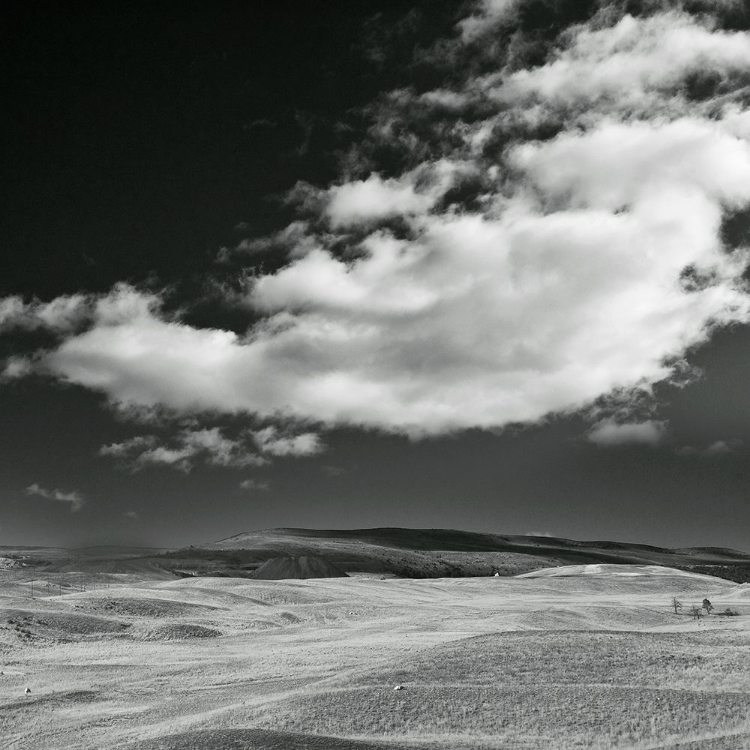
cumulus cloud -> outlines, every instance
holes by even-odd
[[[325,203],[324,213],[334,229],[369,223],[382,219],[397,216],[414,216],[428,212],[453,184],[463,170],[470,171],[469,166],[444,160],[433,163],[427,163],[397,178],[383,179],[379,174],[371,174],[366,180],[356,180],[333,186],[319,195]]]
[[[495,44],[498,33],[512,33],[516,3],[485,0],[459,26],[451,44],[458,62],[449,87],[387,91],[368,109],[374,120],[359,148],[372,159],[387,145],[390,166],[320,187],[298,186],[293,197],[303,218],[246,250],[279,248],[286,261],[277,271],[253,274],[242,302],[260,319],[242,333],[189,325],[165,314],[159,296],[122,285],[89,303],[88,323],[41,357],[39,366],[60,379],[100,391],[123,408],[166,408],[183,415],[210,412],[248,414],[270,423],[357,426],[417,436],[471,428],[496,428],[583,409],[611,392],[651,386],[678,377],[686,351],[707,341],[716,327],[750,320],[750,298],[743,275],[748,264],[748,248],[725,246],[720,228],[727,214],[750,209],[750,118],[744,91],[750,78],[750,44],[745,34],[720,30],[712,4],[691,15],[674,2],[668,12],[656,4],[642,15],[628,15],[613,5],[534,50],[539,64],[525,65],[524,43]],[[608,445],[626,442],[657,443],[665,437],[662,422],[604,421],[594,426],[587,439]],[[183,466],[197,455],[222,456],[222,449],[184,438],[167,446],[135,445],[143,461]],[[252,437],[270,455],[315,453],[316,437]],[[18,301],[5,301],[0,316],[18,316]]]
[[[35,482],[27,487],[25,491],[27,495],[40,497],[49,500],[66,503],[69,503],[71,512],[79,512],[85,504],[85,500],[79,492],[65,492],[58,489],[46,489]]]
[[[667,435],[666,423],[653,420],[629,423],[620,423],[610,420],[604,420],[591,427],[586,436],[588,441],[604,447],[632,444],[655,446],[663,443]]]

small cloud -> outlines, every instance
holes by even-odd
[[[276,427],[270,426],[252,433],[253,438],[261,453],[277,456],[308,456],[318,454],[324,449],[319,436],[314,433],[303,433],[296,435],[281,435]]]
[[[25,357],[19,356],[10,356],[6,361],[0,373],[0,381],[5,381],[16,380],[28,376],[33,370],[33,364],[31,360]]]
[[[721,441],[721,440],[713,443],[706,448],[704,455],[709,456],[726,455],[724,454],[732,453],[742,442],[738,440],[734,441]]]
[[[0,327],[18,325],[20,321],[25,319],[27,314],[27,307],[21,297],[17,295],[0,298]]]
[[[136,520],[138,520],[140,517],[138,513],[134,511],[128,511],[122,514],[124,515],[124,516],[131,519]]]
[[[74,331],[82,325],[91,314],[91,299],[81,294],[75,294],[58,297],[47,303],[34,299],[27,303],[18,295],[0,298],[0,328],[5,329],[15,328],[20,329],[33,330],[42,328],[61,333],[69,333]]]
[[[729,440],[720,440],[710,444],[705,447],[700,447],[689,445],[679,447],[675,451],[676,455],[685,456],[714,457],[735,453],[743,444],[741,440],[737,439],[731,439]]]
[[[25,491],[27,495],[41,497],[45,499],[62,502],[69,503],[71,512],[79,512],[85,503],[83,496],[79,493],[75,491],[71,492],[64,492],[58,489],[54,489],[50,490],[42,487],[37,483],[33,483],[27,487]]]
[[[586,434],[586,439],[591,442],[604,447],[632,444],[655,446],[660,444],[666,439],[666,422],[662,421],[648,420],[635,423],[617,423],[611,420],[603,420],[592,427]]]
[[[255,479],[248,479],[240,482],[239,487],[244,490],[251,491],[269,491],[271,486],[269,482]]]
[[[243,468],[249,466],[259,466],[269,463],[267,459],[249,450],[242,441],[230,439],[224,436],[219,428],[209,429],[185,429],[165,444],[153,435],[137,436],[123,442],[102,446],[99,451],[99,455],[114,457],[124,462],[136,471],[148,466],[157,465],[167,466],[188,473],[200,460],[209,465],[230,468]]]
[[[345,469],[341,467],[329,465],[325,465],[321,467],[321,471],[325,474],[331,477],[336,477],[341,476],[347,473]]]
[[[461,33],[461,40],[465,43],[472,42],[484,35],[495,30],[497,26],[511,18],[518,4],[517,0],[481,0],[474,14],[460,21],[457,26]]]
[[[526,533],[526,536],[535,537],[541,537],[552,538],[554,535],[549,532],[531,531]]]

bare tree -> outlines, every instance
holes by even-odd
[[[675,597],[673,597],[672,602],[672,606],[674,609],[675,614],[678,614],[678,609],[682,609],[683,606],[681,602]]]
[[[693,619],[699,620],[700,619],[702,614],[701,609],[701,608],[697,606],[693,606],[691,610],[692,616],[693,614]]]
[[[710,614],[714,607],[713,606],[708,598],[704,598],[703,602],[702,603],[702,608],[706,610],[706,615]]]

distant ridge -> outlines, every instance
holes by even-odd
[[[563,565],[608,564],[658,565],[687,568],[698,566],[746,566],[750,577],[750,554],[736,550],[707,547],[672,549],[643,544],[611,541],[579,541],[556,537],[490,534],[449,529],[414,529],[398,527],[380,527],[359,529],[330,529],[278,528],[245,532],[195,548],[191,552],[206,556],[214,555],[216,560],[230,557],[246,559],[245,571],[262,565],[267,559],[282,557],[322,557],[346,573],[376,573],[407,577],[443,577],[521,574],[542,568]]]
[[[464,577],[522,574],[546,568],[573,565],[657,565],[728,578],[736,582],[750,582],[750,553],[719,547],[699,547],[672,549],[645,544],[609,541],[580,541],[557,537],[490,534],[449,529],[415,529],[399,527],[331,529],[278,528],[245,532],[216,541],[174,550],[127,547],[104,547],[81,549],[30,547],[1,547],[0,554],[13,569],[61,574],[79,572],[103,579],[125,575],[158,578],[173,576],[223,576],[252,578],[257,576],[304,578],[340,574],[414,578]],[[270,560],[286,558],[288,562],[265,566]]]
[[[623,555],[629,558],[639,555],[691,556],[702,555],[712,560],[745,561],[750,562],[750,553],[723,547],[694,547],[673,549],[644,544],[601,540],[581,541],[560,537],[525,535],[503,535],[447,529],[419,529],[399,527],[381,527],[357,529],[312,529],[287,527],[243,532],[212,543],[198,545],[203,549],[248,549],[248,544],[267,543],[288,546],[318,546],[328,541],[332,543],[354,541],[398,548],[463,551],[526,551],[553,550],[557,552],[568,550],[573,554],[602,554]]]

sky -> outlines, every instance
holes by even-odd
[[[9,82],[0,129],[7,153],[0,169],[4,199],[0,217],[0,544],[185,546],[272,527],[350,528],[399,526],[629,541],[673,547],[707,545],[750,550],[750,40],[750,15],[740,0],[531,0],[282,2],[89,5],[51,9],[22,3],[5,12],[2,52]]]

